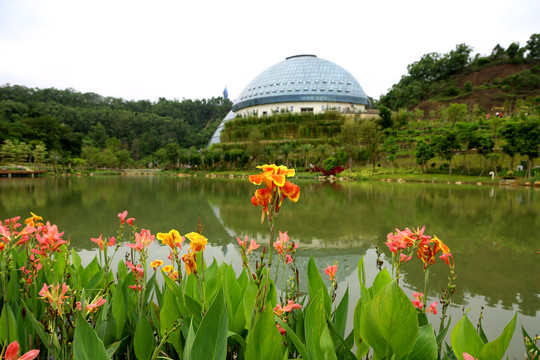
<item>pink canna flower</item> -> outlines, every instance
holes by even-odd
[[[142,286],[140,285],[131,285],[127,287],[136,291],[140,291],[142,290]]]
[[[250,244],[246,252],[248,255],[256,249],[260,247],[260,244],[257,244],[255,240],[251,239]]]
[[[295,301],[289,300],[288,299],[288,304],[282,308],[280,304],[275,305],[277,306],[273,309],[274,313],[278,316],[280,316],[285,312],[290,312],[294,309],[300,309],[302,306],[299,304],[293,302]]]
[[[328,266],[325,271],[325,274],[329,276],[331,281],[334,280],[335,275],[337,271],[337,265],[331,265],[333,266]]]
[[[6,352],[4,358],[6,360],[31,360],[36,358],[39,354],[39,350],[31,350],[19,357],[18,356],[18,352],[19,354],[20,347],[17,341],[12,341],[14,342],[10,343],[6,350]]]
[[[126,260],[126,264],[130,269],[136,278],[142,278],[144,273],[144,270],[139,263],[137,266],[134,266],[131,262],[127,261]]]
[[[464,351],[463,356],[464,360],[478,360],[476,359],[471,355],[465,352]]]
[[[411,261],[412,255],[410,255],[408,256],[402,253],[400,255],[400,263],[404,263],[409,261],[410,259]]]
[[[285,259],[285,263],[288,264],[292,263],[293,261],[293,259],[291,255],[287,254],[286,253]]]
[[[282,336],[284,336],[286,332],[286,330],[281,327],[279,323],[277,323],[276,326],[279,332]]]
[[[437,310],[436,307],[438,304],[438,302],[434,301],[436,302],[431,303],[429,308],[426,311],[426,313],[431,312],[435,315],[437,314]]]
[[[50,304],[51,307],[60,313],[61,313],[62,309],[62,305],[64,304],[65,299],[69,298],[69,296],[65,295],[69,289],[66,283],[61,284],[62,288],[60,291],[60,285],[55,286],[51,285],[47,286],[45,282],[39,294],[44,301]]]
[[[413,292],[413,298],[414,296],[415,300],[412,300],[413,305],[417,308],[421,310],[422,310],[423,306],[423,301],[422,303],[423,297],[423,293],[419,293],[415,292],[414,294]]]
[[[134,224],[135,218],[129,218],[125,221],[131,226],[135,225]]]
[[[95,301],[91,303],[86,305],[85,308],[87,312],[97,312],[98,308],[106,303],[106,300],[101,297]],[[81,302],[77,302],[76,305],[79,311],[81,311]]]
[[[139,233],[135,233],[135,243],[133,244],[126,244],[126,246],[134,249],[138,251],[141,251],[150,246],[150,244],[154,241],[155,237],[154,235],[151,235],[150,230],[148,230],[142,229],[140,235]]]
[[[127,210],[123,212],[118,214],[119,219],[120,217],[121,224],[122,226],[125,222],[125,219],[127,215]]]

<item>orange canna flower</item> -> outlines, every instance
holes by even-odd
[[[152,261],[150,265],[155,269],[160,266],[163,265],[163,261],[158,259],[159,260],[156,260]]]
[[[181,249],[184,239],[179,233],[177,230],[172,229],[167,233],[159,233],[157,234],[157,238],[162,241],[163,244],[168,245],[173,251],[175,247],[179,247]]]
[[[194,232],[192,232],[185,235],[190,241],[190,247],[193,251],[197,252],[200,251],[204,251],[205,247],[207,243],[207,239],[203,236],[201,234]]]
[[[197,265],[195,257],[196,253],[192,253],[191,251],[187,251],[189,252],[187,253],[182,256],[182,260],[184,261],[185,265],[186,274],[189,275],[193,272],[194,273],[196,273],[197,269]]]
[[[31,215],[33,215],[25,220],[25,224],[30,225],[28,226],[35,227],[41,226],[44,224],[38,220],[43,220],[43,218],[42,217],[37,215],[32,212],[31,211]]]
[[[286,181],[284,185],[281,189],[281,191],[285,197],[289,198],[290,201],[296,202],[298,201],[300,193],[300,188],[299,186],[289,182],[290,181]]]
[[[18,354],[20,349],[19,343],[17,341],[13,341],[13,342],[9,344],[6,350],[4,357],[5,360],[30,360],[34,359],[38,356],[40,351],[38,350],[31,350],[27,352],[23,355],[19,357],[18,358]]]
[[[106,300],[101,297],[95,301],[91,303],[86,305],[85,308],[87,312],[97,312],[98,308],[106,303]],[[76,305],[79,311],[83,311],[81,309],[81,302],[77,302]]]
[[[278,316],[280,316],[285,312],[290,312],[294,309],[300,309],[302,306],[299,304],[293,302],[295,301],[289,300],[288,299],[288,304],[283,307],[282,308],[280,304],[277,304],[275,308],[273,309],[274,313]]]
[[[335,275],[337,271],[337,265],[331,265],[333,266],[328,266],[325,271],[325,274],[329,276],[331,281],[334,280]]]
[[[163,267],[162,270],[163,271],[166,273],[168,273],[172,272],[174,268],[173,267],[172,265],[167,265]]]
[[[99,238],[91,238],[91,242],[92,241],[98,244],[98,245],[100,249],[100,250],[104,250],[104,244],[102,240],[102,235],[101,233]]]

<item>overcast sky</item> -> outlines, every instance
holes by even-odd
[[[462,42],[474,48],[473,52],[488,55],[497,43],[505,48],[513,42],[525,45],[531,34],[540,32],[540,0],[456,0],[448,2],[432,0],[323,0],[275,0],[271,1],[241,0],[220,1],[216,0],[0,0],[0,86],[7,83],[40,88],[72,88],[80,92],[90,92],[132,100],[148,99],[154,101],[161,97],[169,99],[198,99],[222,96],[223,88],[228,87],[230,98],[234,100],[250,80],[267,68],[292,55],[313,54],[342,66],[356,78],[368,95],[377,99],[407,73],[407,65],[419,60],[422,55],[432,52],[446,53]]]

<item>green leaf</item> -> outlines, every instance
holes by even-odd
[[[100,269],[99,267],[97,257],[94,257],[92,261],[86,266],[82,272],[81,277],[82,284],[88,289],[89,289],[87,286],[95,275],[102,271]]]
[[[166,288],[163,297],[163,305],[160,312],[160,321],[161,327],[160,331],[161,337],[164,337],[167,331],[173,328],[180,319],[180,313],[177,304],[175,296],[172,291]],[[181,345],[180,340],[181,336],[180,329],[178,329],[172,333],[170,333],[167,342],[173,345],[177,353],[181,354]]]
[[[366,306],[361,316],[360,331],[362,339],[369,344],[380,358],[384,357],[389,358],[394,354],[399,358],[405,356],[412,351],[418,332],[418,325],[416,309],[406,295],[399,286],[396,281],[392,281],[387,286],[380,290]]]
[[[135,333],[133,341],[134,345],[135,354],[138,360],[147,360],[151,358],[154,349],[156,345],[152,328],[145,314],[141,313],[137,322]]]
[[[121,280],[120,280],[114,291],[112,298],[112,312],[115,319],[117,328],[116,331],[116,338],[118,339],[122,337],[123,332],[126,320],[126,301],[125,296],[127,293],[127,288],[125,283]]]
[[[232,267],[228,266],[226,273],[226,295],[227,307],[229,318],[229,330],[236,333],[241,333],[245,327],[245,322],[246,322],[242,299],[242,290],[236,278],[236,276]]]
[[[236,333],[229,331],[227,333],[227,338],[232,340],[240,345],[239,354],[239,358],[243,359],[244,357],[245,359],[246,345],[247,347],[246,341],[243,337]]]
[[[439,348],[445,338],[448,331],[450,327],[451,320],[451,316],[450,316],[447,323],[443,329],[437,336],[437,345]]]
[[[499,337],[495,340],[484,345],[478,357],[479,360],[502,359],[507,349],[515,330],[516,323],[517,317],[517,312],[509,323],[505,327],[503,331]]]
[[[1,312],[0,321],[0,337],[1,343],[12,342],[18,339],[18,331],[17,320],[9,304],[4,304]],[[9,338],[7,337],[9,332]],[[5,325],[8,324],[8,326]]]
[[[430,360],[437,359],[437,344],[433,329],[431,324],[427,324],[429,325],[419,327],[419,331],[418,336],[414,345],[413,351],[409,354],[408,359],[413,360]]]
[[[341,337],[345,337],[345,331],[347,319],[348,312],[349,294],[349,288],[347,287],[346,291],[343,297],[335,311],[333,315],[333,322],[337,331]]]
[[[358,275],[359,283],[364,285],[365,287],[365,274],[364,265],[363,260],[364,262],[364,256],[363,256],[359,259],[357,270],[358,268]]]
[[[286,336],[288,336],[292,341],[297,350],[300,354],[302,357],[302,359],[309,359],[309,357],[305,346],[301,339],[299,338],[292,328],[289,327],[288,324],[279,318],[277,318],[277,321],[284,330],[286,330]]]
[[[322,351],[322,359],[327,360],[337,360],[337,357],[335,352],[334,345],[332,339],[330,335],[330,331],[328,330],[328,326],[325,326],[320,337],[319,343],[321,351]]]
[[[21,300],[23,305],[26,310],[26,313],[31,322],[34,329],[43,343],[45,344],[49,344],[51,339],[45,332],[43,324],[37,320],[25,302]],[[52,344],[56,353],[60,353],[60,347],[58,339],[55,335],[52,339]]]
[[[63,252],[62,253],[58,253],[59,256],[55,256],[55,260],[53,266],[54,271],[56,280],[57,282],[61,283],[64,275],[64,271],[66,266],[66,262],[65,261],[66,259]],[[68,251],[65,248],[64,251]]]
[[[311,255],[308,265],[308,283],[309,295],[310,299],[314,299],[317,294],[321,291],[324,309],[327,314],[331,315],[331,300],[326,287],[312,256]]]
[[[327,326],[325,316],[321,316],[324,312],[323,294],[327,289],[320,289],[317,295],[313,298],[311,298],[311,302],[306,310],[305,325],[305,330],[306,348],[309,354],[309,358],[313,360],[324,359],[321,347],[320,340],[321,335],[325,327]]]
[[[355,360],[356,358],[350,350],[352,347],[353,342],[354,344],[354,339],[352,339],[353,334],[351,333],[349,336],[350,340],[350,344],[348,344],[344,337],[339,334],[333,323],[327,314],[327,325],[331,334],[334,337],[332,338],[335,343],[336,339],[339,343],[338,347],[335,350],[336,354],[339,355],[340,359],[351,358],[349,359]]]
[[[109,358],[112,358],[118,349],[124,339],[118,341],[113,343],[106,348],[107,356],[108,354]]]
[[[214,260],[210,266],[206,270],[204,274],[204,285],[206,293],[206,297],[207,305],[212,302],[217,293],[220,288],[221,284],[221,275],[218,267],[217,262],[214,257]]]
[[[203,318],[197,331],[193,342],[193,346],[189,355],[189,359],[199,360],[210,359],[225,359],[226,355],[227,345],[228,316],[222,287],[220,287],[214,301]]]
[[[193,347],[193,343],[195,339],[195,332],[193,326],[193,321],[191,321],[186,339],[185,348],[183,355],[183,360],[187,360],[191,359],[191,355]]]
[[[362,358],[367,355],[369,350],[369,346],[363,341],[360,330],[361,318],[362,313],[367,304],[371,301],[372,297],[370,292],[362,282],[359,283],[360,291],[360,298],[355,308],[353,321],[354,331],[354,340],[357,347],[357,357],[358,359]]]
[[[391,277],[386,268],[384,269],[378,273],[374,280],[373,284],[370,290],[373,298],[376,295],[392,281]]]
[[[257,291],[257,286],[251,281],[247,286],[244,292],[243,297],[243,302],[246,324],[246,329],[251,329],[251,322]]]
[[[454,328],[451,334],[451,342],[452,348],[458,360],[463,360],[463,353],[465,352],[471,355],[476,359],[484,345],[483,341],[476,331],[473,325],[469,320],[465,314]]]
[[[246,359],[282,360],[283,356],[281,346],[282,337],[276,327],[272,307],[266,306],[264,311],[255,320],[252,331],[249,332],[247,339]]]
[[[93,360],[110,359],[103,343],[94,330],[88,323],[84,317],[78,311],[77,316],[73,344],[73,360]]]
[[[77,251],[73,248],[71,251],[71,258],[72,264],[74,268],[77,272],[81,270],[81,258]]]
[[[117,276],[119,280],[125,281],[126,278],[128,274],[128,271],[124,261],[120,261],[118,262],[117,271]]]

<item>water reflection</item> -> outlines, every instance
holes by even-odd
[[[364,253],[374,265],[376,257],[374,247],[379,244],[385,260],[391,257],[383,244],[387,233],[398,227],[425,225],[429,234],[435,234],[449,245],[455,257],[458,289],[454,299],[456,316],[461,306],[485,305],[497,314],[495,326],[499,330],[517,309],[523,314],[522,321],[531,333],[540,333],[540,326],[535,320],[540,310],[538,235],[540,228],[540,191],[522,188],[361,182],[329,184],[301,181],[301,198],[297,204],[286,203],[277,220],[278,230],[287,231],[293,240],[300,243],[298,261],[302,267],[313,255],[321,270],[336,260],[340,263],[340,292],[349,284],[353,297],[357,284],[357,262]],[[20,215],[24,218],[32,211],[57,224],[85,260],[94,257],[95,245],[89,239],[100,235],[113,236],[118,226],[117,213],[127,209],[130,217],[136,217],[138,225],[149,229],[154,233],[168,231],[173,228],[185,233],[195,230],[200,221],[211,244],[208,255],[234,264],[238,270],[241,263],[234,238],[248,236],[267,243],[268,226],[260,224],[260,208],[253,207],[249,200],[255,188],[245,179],[164,178],[160,177],[115,177],[111,178],[11,179],[0,179],[0,219]],[[402,268],[405,286],[413,291],[423,288],[423,272],[419,261],[413,261]],[[445,266],[434,266],[430,293],[437,297],[441,288],[446,288],[448,272]],[[150,256],[166,258],[168,249],[156,246]],[[368,276],[375,276],[375,265],[368,268]],[[351,300],[352,310],[356,302]]]

